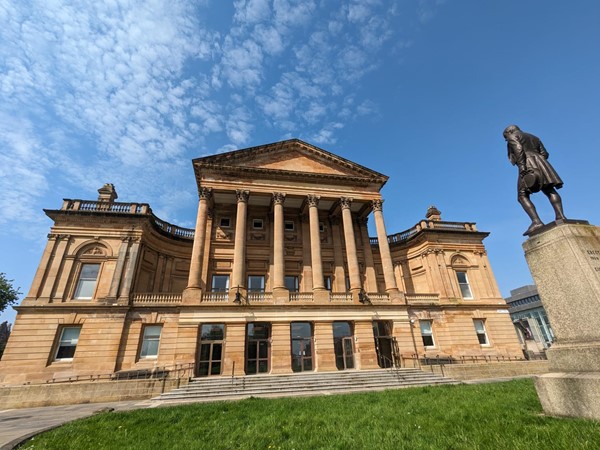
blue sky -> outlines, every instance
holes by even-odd
[[[600,224],[598,188],[600,138],[598,132],[600,100],[600,2],[549,0],[241,0],[237,1],[109,0],[98,2],[46,0],[29,2],[0,0],[0,269],[27,293],[52,224],[41,208],[59,209],[63,198],[96,199],[97,189],[107,182],[115,183],[121,201],[148,202],[160,218],[185,227],[193,227],[197,196],[191,158],[297,137],[391,177],[383,191],[385,223],[390,234],[412,227],[433,203],[442,211],[444,220],[477,222],[479,229],[491,232],[485,243],[502,294],[531,281],[521,247],[529,220],[516,201],[516,169],[508,163],[502,129],[513,122],[542,139],[550,153],[550,160],[566,183],[561,192],[567,216]],[[552,220],[551,208],[543,196],[533,196],[543,221]],[[0,320],[14,320],[14,311],[5,311]]]

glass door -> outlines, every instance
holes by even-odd
[[[291,333],[292,369],[294,372],[313,371],[313,344],[312,327],[309,322],[297,322],[291,324]]]
[[[196,376],[201,377],[215,375],[221,375],[222,371],[222,362],[225,324],[205,324],[201,326],[199,348],[196,369]]]
[[[269,323],[250,323],[247,325],[246,344],[245,373],[249,375],[269,372],[270,356],[270,330],[271,328]]]
[[[334,350],[335,352],[336,366],[339,370],[354,369],[354,349],[353,342],[354,340],[352,327],[350,322],[333,322]]]

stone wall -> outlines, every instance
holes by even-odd
[[[188,379],[170,380],[152,379],[146,380],[102,381],[63,383],[36,385],[25,385],[0,387],[0,410],[7,409],[87,403],[95,403],[130,400],[148,399],[188,383]]]
[[[544,374],[549,371],[548,360],[539,360],[535,361],[521,361],[501,362],[462,364],[443,365],[443,375],[447,377],[462,381],[484,379],[509,377]],[[422,366],[422,370],[427,371],[433,370],[434,373],[442,374],[442,368],[437,365],[432,366]]]

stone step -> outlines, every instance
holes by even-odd
[[[381,390],[408,387],[456,383],[455,381],[429,372],[424,372],[417,369],[399,369],[395,371],[385,370],[333,372],[323,373],[308,373],[277,375],[258,375],[238,377],[210,377],[194,379],[188,385],[157,397],[153,401],[160,403],[172,403],[202,401],[231,400],[251,397],[275,397],[317,395]]]

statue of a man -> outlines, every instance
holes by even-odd
[[[530,198],[530,194],[541,191],[547,196],[555,212],[556,220],[566,220],[563,210],[561,197],[556,190],[563,186],[563,182],[557,173],[548,161],[548,153],[539,138],[531,134],[521,131],[517,125],[509,125],[502,134],[507,142],[509,160],[512,164],[517,166],[519,170],[518,185],[518,201],[532,220],[531,224],[523,235],[528,235],[537,229],[543,226],[535,207]]]

